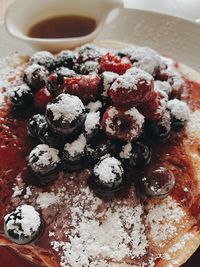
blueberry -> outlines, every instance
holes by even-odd
[[[46,130],[47,124],[46,119],[44,115],[40,114],[36,114],[34,115],[29,119],[28,128],[28,132],[31,137],[35,138],[39,138],[41,132],[44,131],[44,127]]]
[[[100,159],[106,155],[109,155],[108,147],[107,147],[106,143],[102,143],[98,144],[94,143],[96,144],[88,144],[87,147],[87,153],[88,161],[90,164],[94,164],[98,162],[99,160],[100,162]]]
[[[99,69],[99,63],[94,61],[87,61],[83,63],[80,66],[80,71],[79,69],[80,74],[87,75],[93,72],[98,73]]]
[[[38,64],[43,66],[50,71],[54,69],[55,67],[55,60],[53,54],[49,53],[51,52],[45,51],[40,51],[35,53],[30,57],[29,62],[30,65],[34,64]]]
[[[57,178],[57,175],[60,169],[61,161],[59,156],[59,152],[57,149],[49,147],[48,145],[44,144],[40,144],[35,147],[31,152],[29,156],[29,165],[32,171],[32,172],[37,179],[37,180],[40,184],[44,184]]]
[[[47,88],[51,94],[52,93],[54,95],[58,95],[60,92],[60,85],[62,85],[65,77],[69,78],[77,76],[76,75],[76,73],[72,70],[68,68],[64,67],[61,67],[57,69],[56,68],[55,72],[54,72],[48,76],[47,81]]]
[[[9,94],[9,98],[12,105],[16,107],[24,108],[29,107],[33,99],[33,96],[30,87],[29,88],[26,84],[22,84],[20,85],[15,87],[10,90]]]
[[[29,243],[36,239],[41,233],[43,226],[43,221],[40,216],[40,215],[35,209],[35,208],[29,205],[21,205],[16,208],[4,217],[4,231],[7,237],[13,242],[20,245],[28,244]]]
[[[183,128],[185,124],[189,118],[190,114],[190,112],[189,108],[186,103],[177,99],[173,99],[173,100],[168,101],[167,105],[167,109],[169,110],[171,118],[172,123],[172,127],[175,129],[179,129]]]
[[[69,50],[64,50],[60,52],[57,56],[56,61],[56,65],[59,67],[66,67],[70,69],[73,69],[73,67],[76,61],[76,57],[75,53]]]
[[[49,73],[45,68],[46,67],[41,66],[37,64],[34,64],[30,66],[24,71],[24,76],[23,78],[25,83],[31,88],[33,92],[36,91],[42,87],[45,86],[47,78]]]
[[[123,146],[121,151],[120,153],[120,157],[125,165],[126,167],[131,168],[135,168],[135,167],[139,168],[143,167],[149,163],[151,159],[151,151],[149,147],[141,142],[138,142],[134,143],[129,143]]]
[[[83,162],[86,158],[87,153],[86,152],[86,144],[87,142],[85,137],[82,133],[76,140],[70,143],[66,143],[64,147],[63,152],[64,165],[65,169],[70,170],[76,170],[82,168],[83,168],[84,164],[82,164]]]
[[[112,157],[108,156],[108,157],[103,158],[94,166],[93,173],[93,182],[99,187],[106,190],[117,190],[121,186],[123,182],[124,172],[122,165],[120,161],[114,157]]]
[[[86,113],[86,118],[84,126],[85,130],[85,132],[87,139],[90,139],[97,135],[99,131],[100,127],[100,113],[99,111],[97,112],[91,112],[87,114]]]
[[[145,125],[145,133],[147,136],[149,138],[153,140],[163,140],[168,138],[170,133],[171,127],[171,122],[170,115],[168,111],[165,111],[162,117],[159,121],[147,121]]]
[[[163,167],[161,167],[157,169],[152,171],[146,176],[142,178],[142,188],[145,194],[146,195],[150,197],[160,198],[164,198],[165,197],[170,193],[175,185],[175,178],[172,172],[169,170]]]
[[[81,100],[76,96],[71,95],[67,94],[60,94],[59,96],[55,98],[52,102],[47,105],[46,112],[46,118],[49,125],[52,130],[57,134],[62,136],[63,135],[67,137],[71,136],[72,135],[77,134],[77,132],[81,131],[84,124],[86,115],[85,114],[85,108]]]
[[[79,49],[78,54],[78,58],[77,60],[79,64],[87,61],[100,61],[100,60],[102,56],[102,51],[101,49],[97,47],[92,44],[87,44],[85,45],[84,45]]]

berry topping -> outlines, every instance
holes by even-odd
[[[130,59],[133,64],[133,66],[141,69],[147,72],[152,75],[156,74],[156,73],[160,67],[161,63],[161,58],[159,54],[155,51],[152,49],[148,47],[138,47],[133,51]]]
[[[135,142],[137,143],[129,143],[125,145],[122,147],[122,151],[120,153],[120,157],[125,165],[126,166],[130,168],[141,167],[145,166],[146,165],[150,162],[151,158],[151,152],[150,148],[146,145],[140,142]]]
[[[14,209],[11,213],[7,214],[4,218],[4,231],[7,237],[13,242],[17,244],[23,245],[31,242],[35,239],[37,238],[41,231],[42,225],[42,221],[40,217],[40,215],[35,209],[35,208],[29,205],[21,205]]]
[[[131,68],[123,75],[118,77],[114,82],[111,87],[109,91],[109,94],[113,102],[118,105],[122,105],[126,104],[137,105],[140,103],[145,101],[146,97],[147,94],[153,90],[153,77],[149,74],[142,70],[135,68]]]
[[[94,176],[93,178],[96,185],[102,188],[109,189],[116,189],[123,183],[123,179],[124,171],[121,162],[117,159],[113,157],[108,157],[101,159],[94,167]]]
[[[188,107],[186,103],[177,99],[173,99],[173,100],[168,101],[167,106],[167,108],[170,112],[172,124],[173,129],[174,128],[182,128],[185,124],[185,122],[189,119],[190,113],[189,107]]]
[[[94,61],[87,61],[81,64],[79,72],[84,75],[86,75],[90,73],[98,73],[99,71],[99,63]]]
[[[166,69],[162,69],[158,74],[158,79],[162,81],[167,81],[171,86],[172,87],[171,94],[172,97],[181,97],[179,96],[183,93],[185,85],[184,81],[179,73],[173,68],[168,68]]]
[[[171,94],[172,88],[170,84],[166,81],[162,81],[156,80],[154,83],[155,89],[158,90],[165,92],[168,96]]]
[[[143,115],[139,113],[139,112],[136,108],[126,109],[118,109],[114,107],[110,106],[106,111],[103,116],[102,123],[102,127],[106,134],[111,137],[120,139],[126,141],[126,142],[130,142],[137,139],[142,134],[143,130],[144,123],[144,119]]]
[[[135,50],[135,47],[125,47],[127,48],[123,48],[118,51],[117,52],[116,54],[121,57],[129,57],[127,58],[131,59],[132,55]]]
[[[60,167],[61,161],[59,157],[59,152],[57,149],[49,147],[48,145],[44,144],[40,144],[35,147],[31,152],[29,156],[29,165],[34,175],[39,178],[39,183],[43,184],[50,181],[55,179]]]
[[[61,90],[60,85],[63,84],[64,78],[65,77],[69,78],[77,76],[76,75],[76,73],[72,70],[68,68],[64,67],[59,67],[61,68],[56,69],[56,71],[48,76],[47,81],[47,88],[53,95],[57,95],[59,94]]]
[[[102,107],[102,104],[99,100],[95,102],[89,102],[89,103],[86,107],[86,109],[90,112],[95,112],[99,111]]]
[[[76,77],[72,78],[64,78],[63,91],[70,94],[75,95],[79,97],[85,102],[96,101],[99,93],[98,86],[99,86],[100,78],[97,74],[93,73],[92,74],[86,75],[80,75]]]
[[[45,111],[46,105],[54,99],[54,98],[51,94],[46,87],[41,88],[39,91],[38,90],[34,96],[34,105],[37,110],[41,111]]]
[[[161,167],[157,169],[152,171],[152,172],[143,178],[142,179],[142,186],[145,194],[150,197],[161,198],[163,198],[167,196],[172,190],[175,184],[175,178],[172,172],[169,170],[163,167]]]
[[[79,138],[71,143],[66,143],[64,147],[63,153],[63,157],[67,164],[71,163],[75,163],[79,162],[85,157],[86,153],[86,141],[87,143],[85,136],[82,134],[78,137]]]
[[[41,66],[37,64],[34,64],[25,69],[24,74],[24,82],[26,82],[28,86],[30,86],[33,91],[37,91],[40,88],[44,86],[45,86],[47,78],[49,73],[45,68],[46,67]]]
[[[84,106],[82,102],[77,96],[73,96],[68,94],[60,94],[59,96],[55,98],[52,102],[47,105],[46,112],[46,118],[50,126],[55,133],[68,136],[75,133],[75,132],[80,130],[84,123],[86,115],[85,114],[85,110]]]
[[[46,129],[47,124],[45,116],[40,114],[36,114],[34,115],[29,119],[28,130],[29,135],[33,137],[34,138],[38,138],[40,136],[40,132],[42,132],[45,127]]]
[[[125,73],[126,71],[127,70],[132,67],[132,65],[130,61],[127,57],[119,58],[121,57],[108,53],[102,57],[100,63],[100,71],[103,72],[107,71],[116,73],[121,75]]]
[[[140,105],[140,109],[145,118],[149,120],[156,121],[160,120],[162,116],[166,109],[168,98],[167,94],[163,91],[157,90],[150,92],[146,98],[146,101],[144,102]]]
[[[170,115],[168,111],[165,111],[162,116],[160,120],[156,121],[148,121],[145,125],[145,133],[150,139],[155,140],[162,140],[168,138],[170,133],[171,128],[171,124]]]
[[[103,98],[107,98],[108,96],[108,92],[110,88],[113,83],[119,76],[117,73],[111,72],[105,71],[107,72],[103,72],[101,76],[102,92],[102,96]]]
[[[11,89],[9,93],[9,97],[10,101],[13,106],[18,107],[25,108],[29,106],[32,101],[33,97],[30,87],[29,88],[26,84],[22,84],[12,88]]]
[[[50,52],[46,51],[40,51],[38,52],[37,52],[30,57],[29,61],[30,65],[34,64],[38,64],[43,66],[49,70],[51,70],[55,68],[55,61],[54,57]]]
[[[99,61],[102,56],[103,50],[97,47],[92,44],[88,44],[81,46],[78,52],[78,58],[77,60],[79,64],[87,61]]]
[[[95,136],[98,132],[100,128],[100,113],[99,111],[97,112],[91,112],[86,115],[85,126],[85,132],[87,139],[90,139]]]
[[[62,51],[57,55],[56,60],[56,65],[59,67],[66,67],[70,69],[72,69],[76,61],[76,56],[73,51],[68,50],[64,50]]]

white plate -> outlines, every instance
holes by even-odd
[[[200,26],[197,24],[190,21],[167,15],[144,11],[128,9],[122,9],[114,14],[111,19],[107,23],[100,34],[98,40],[106,39],[115,40],[119,40],[117,41],[132,43],[136,45],[149,46],[155,49],[164,55],[169,56],[180,62],[181,62],[200,72],[200,61],[199,57],[200,53]],[[0,26],[0,58],[5,56],[14,51],[18,51],[22,54],[32,53],[31,49],[26,45],[17,40],[14,39],[7,34],[2,23]]]

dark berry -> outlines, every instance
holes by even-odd
[[[60,169],[61,161],[59,156],[59,152],[57,149],[49,147],[49,146],[45,144],[41,144],[37,146],[31,151],[31,152],[29,156],[29,165],[32,171],[32,172],[37,179],[37,180],[40,184],[44,184],[57,178],[57,175]]]
[[[59,96],[55,98],[52,102],[47,105],[46,112],[46,118],[49,125],[52,130],[57,134],[67,136],[74,135],[76,132],[81,130],[84,124],[86,116],[85,114],[85,110],[84,106],[82,102],[77,96],[73,96],[68,94],[60,94]]]
[[[104,72],[107,71],[116,73],[120,75],[124,74],[128,69],[132,67],[132,65],[129,59],[126,57],[121,58],[115,55],[113,55],[109,53],[108,53],[102,57],[100,63],[100,72]]]
[[[101,188],[108,189],[113,189],[115,190],[121,186],[123,182],[124,176],[124,171],[121,162],[117,159],[113,157],[109,157],[109,156],[102,159],[94,166],[93,175],[93,180],[96,185]]]
[[[104,131],[108,136],[122,140],[126,142],[130,142],[137,139],[142,134],[143,130],[144,123],[144,119],[143,115],[139,113],[139,112],[136,108],[126,109],[121,109],[110,106],[106,111],[103,116],[102,123],[102,127]]]
[[[47,69],[51,71],[52,70],[55,68],[55,61],[54,57],[50,52],[46,51],[41,51],[37,52],[30,57],[29,61],[30,65],[34,64],[38,64],[43,66]]]
[[[167,109],[169,110],[171,118],[172,123],[172,127],[175,129],[180,129],[184,126],[186,122],[189,118],[190,114],[190,112],[189,108],[186,103],[177,99],[173,99],[173,100],[168,101],[167,105]]]
[[[50,146],[58,149],[62,148],[65,142],[66,142],[66,138],[56,135],[50,128],[47,123],[40,129],[38,137],[41,142]]]
[[[84,167],[83,162],[86,158],[86,144],[87,142],[85,137],[82,133],[76,140],[71,143],[66,143],[63,150],[63,155],[64,165],[65,169],[73,171]]]
[[[47,104],[53,100],[54,98],[51,93],[50,93],[46,87],[41,88],[38,92],[34,95],[34,105],[37,110],[41,111],[45,111]]]
[[[16,208],[4,217],[4,231],[6,236],[13,242],[20,245],[24,245],[29,243],[36,239],[40,234],[42,230],[43,222],[41,218],[39,213],[35,210],[35,208],[29,205],[21,205]]]
[[[86,118],[84,126],[85,130],[85,134],[87,138],[87,139],[91,139],[92,138],[99,132],[100,126],[100,113],[99,111],[97,112],[91,112],[86,115]]]
[[[12,88],[11,89],[9,93],[9,98],[12,105],[16,107],[25,108],[29,107],[33,99],[33,96],[30,87],[29,88],[26,84],[22,84]]]
[[[79,69],[80,74],[87,75],[91,73],[98,73],[99,71],[99,63],[94,61],[87,61],[83,63],[80,66],[80,71]]]
[[[47,78],[49,74],[49,72],[43,66],[36,64],[34,64],[25,69],[24,74],[24,83],[25,81],[30,88],[31,86],[32,91],[36,91],[40,88],[44,86],[45,86]]]
[[[135,47],[125,47],[127,48],[123,48],[117,51],[116,55],[122,58],[125,57],[129,58],[130,60],[135,50]]]
[[[32,116],[29,120],[28,127],[28,131],[29,135],[33,137],[34,138],[39,138],[41,130],[42,132],[43,130],[43,129],[47,127],[47,123],[44,115],[38,114],[36,114]]]
[[[155,75],[159,69],[161,65],[161,58],[159,54],[154,50],[148,47],[139,47],[135,49],[134,49],[131,54],[130,59],[133,64],[133,66],[143,70],[152,75]]]
[[[76,57],[75,53],[69,50],[64,50],[62,51],[57,55],[56,60],[56,65],[59,67],[66,67],[70,69],[72,69],[76,61]]]
[[[92,73],[88,75],[80,75],[76,77],[70,78],[64,78],[63,91],[69,94],[78,96],[85,103],[87,103],[91,101],[96,101],[98,97],[99,93],[98,86],[99,86],[100,78],[97,74],[93,73]]]
[[[97,143],[93,144],[88,144],[87,147],[87,155],[89,163],[94,164],[98,162],[103,156],[108,155],[109,155],[108,148],[106,143],[102,143],[96,144]]]
[[[118,77],[112,84],[108,93],[112,100],[114,104],[121,106],[126,105],[136,106],[146,100],[146,96],[153,90],[153,77],[149,74],[142,70],[135,68],[131,68],[123,75]]]
[[[97,47],[92,44],[88,44],[81,46],[78,52],[78,57],[77,62],[80,64],[87,61],[99,61],[101,59],[102,55],[102,49],[101,49]]]
[[[162,117],[159,121],[147,121],[145,125],[145,133],[147,136],[149,138],[153,140],[160,140],[167,139],[169,136],[171,128],[171,124],[170,115],[168,111],[165,111]]]
[[[151,152],[150,148],[146,145],[140,142],[135,142],[137,143],[129,143],[122,147],[122,149],[120,153],[120,157],[122,160],[126,167],[131,168],[135,168],[135,167],[139,168],[143,167],[149,163],[151,159]]]
[[[163,167],[161,167],[157,169],[152,171],[143,178],[142,179],[142,188],[145,194],[146,195],[150,197],[161,198],[163,198],[167,196],[172,190],[175,184],[175,178],[172,172],[169,170]]]

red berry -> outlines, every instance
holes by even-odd
[[[88,75],[80,75],[76,77],[68,78],[64,78],[63,89],[64,92],[70,94],[77,96],[83,100],[85,102],[96,101],[99,93],[98,91],[99,81],[100,83],[100,78],[97,74],[93,73],[92,73]]]
[[[38,92],[37,91],[34,97],[34,105],[38,110],[43,111],[45,110],[46,106],[49,102],[53,100],[54,97],[51,94],[46,87],[42,87]]]
[[[136,108],[126,109],[118,108],[111,106],[106,110],[106,111],[103,116],[102,123],[102,127],[106,134],[111,137],[113,138],[117,138],[127,142],[130,142],[137,139],[142,133],[144,124],[144,116],[141,114],[139,112]]]
[[[123,75],[118,77],[111,86],[110,90],[109,91],[109,95],[111,98],[114,104],[119,105],[123,105],[125,104],[137,106],[140,103],[145,101],[146,96],[149,92],[153,90],[154,83],[153,82],[153,77],[149,74],[144,71],[137,68],[131,68]]]
[[[132,64],[130,60],[126,57],[120,58],[119,56],[113,55],[109,53],[108,53],[102,57],[100,63],[100,70],[101,72],[108,71],[112,72],[117,73],[120,75],[124,74],[126,71],[127,70],[132,67]]]
[[[146,98],[145,102],[140,105],[140,109],[145,118],[149,120],[156,121],[160,119],[166,109],[168,98],[168,97],[165,92],[156,90],[149,93],[146,97]]]

